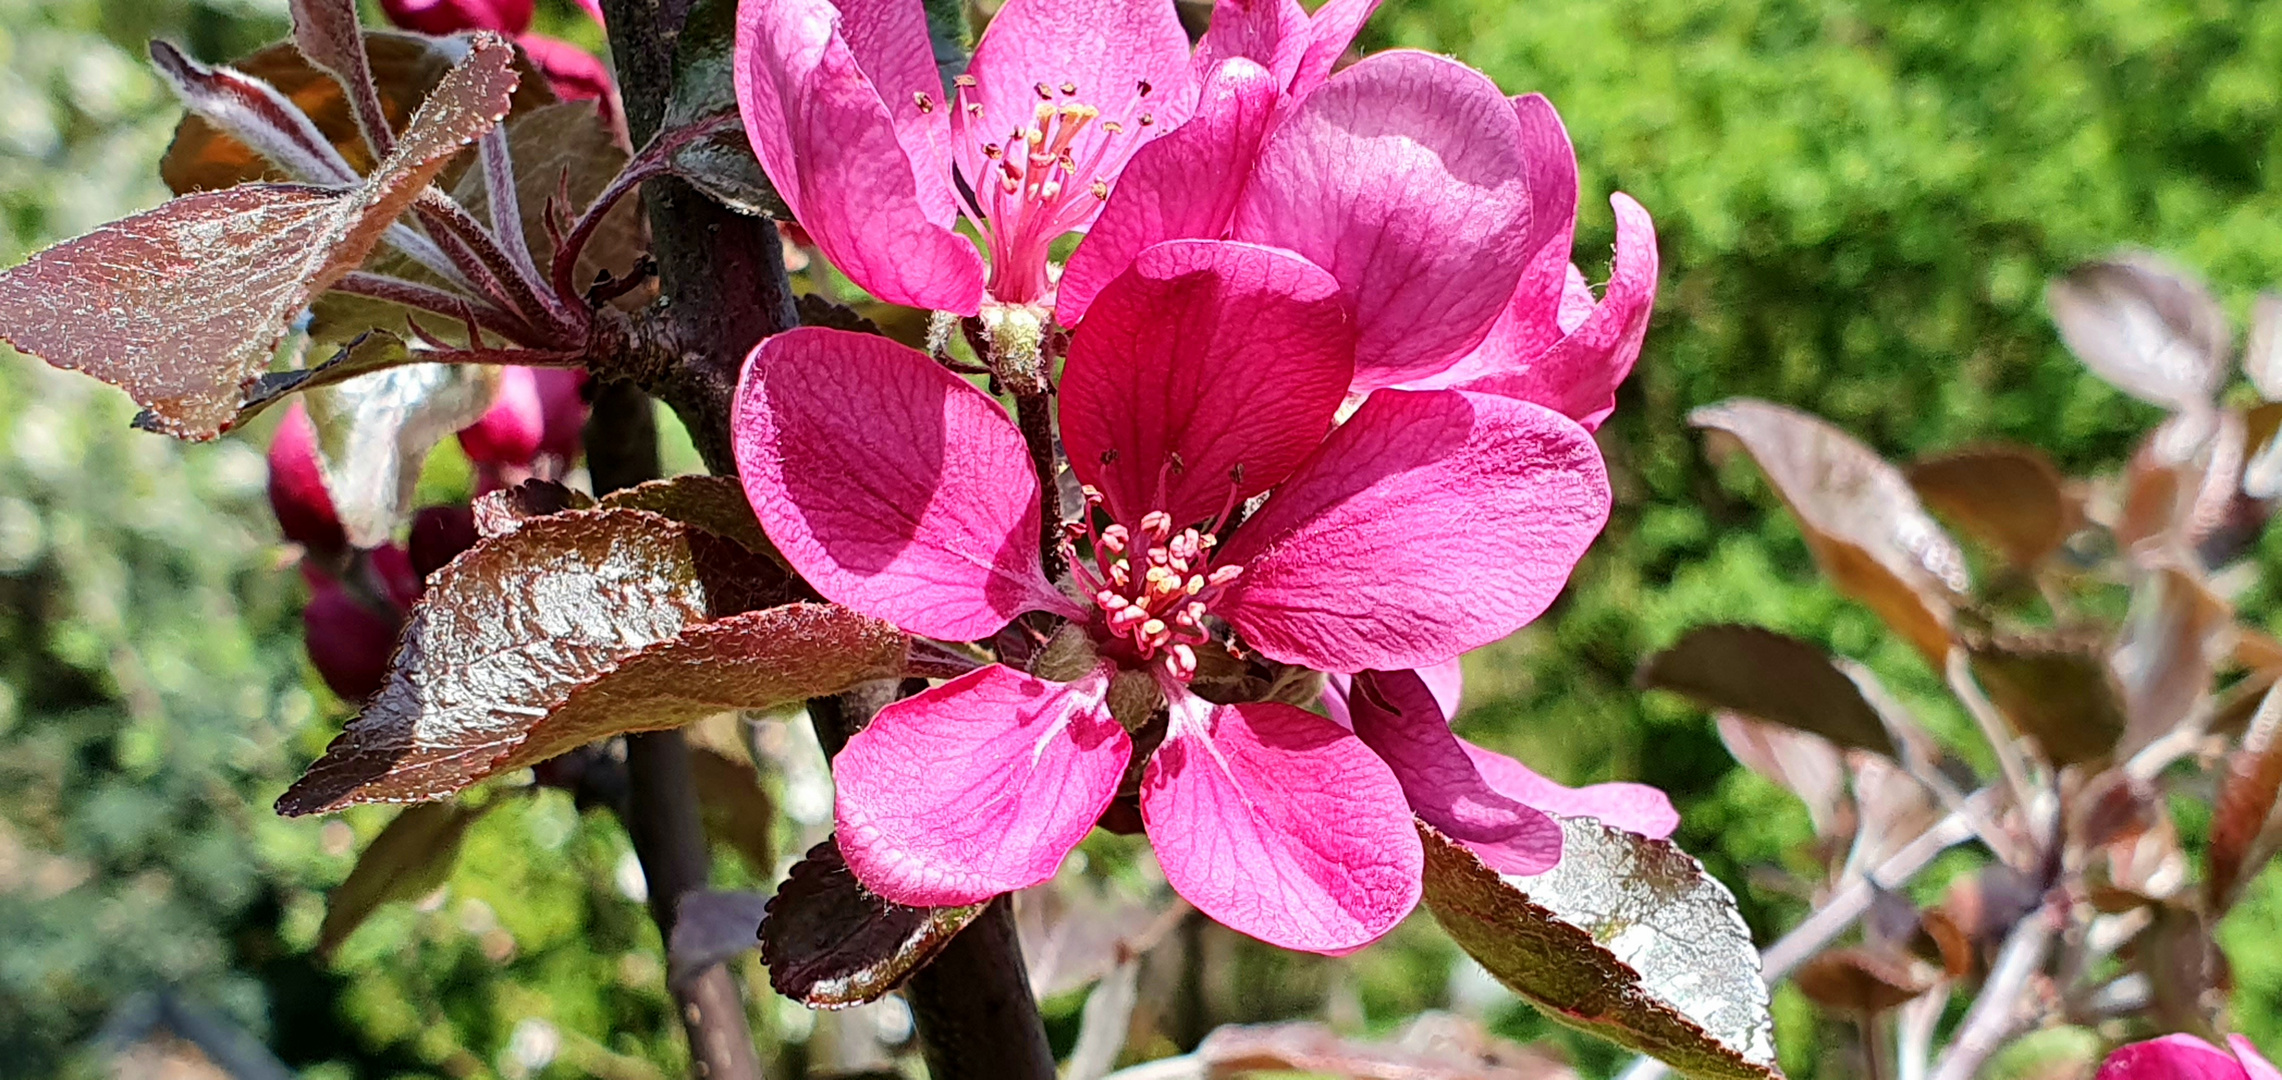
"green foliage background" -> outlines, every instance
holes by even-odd
[[[1629,688],[1637,660],[1696,623],[1741,619],[1803,634],[1869,663],[1938,726],[1959,726],[1921,662],[1817,581],[1799,536],[1749,470],[1713,471],[1682,418],[1691,407],[1742,393],[1793,403],[1832,419],[1896,458],[1995,437],[2039,444],[2076,472],[2114,467],[2155,416],[2086,375],[2060,348],[2041,308],[2042,282],[2074,260],[2125,244],[2164,249],[2214,278],[2233,310],[2282,274],[2282,195],[2271,175],[2282,147],[2282,4],[2201,0],[1567,0],[1389,0],[1367,40],[1454,52],[1513,90],[1547,92],[1577,140],[1588,196],[1579,245],[1589,278],[1605,278],[1609,189],[1630,191],[1656,215],[1666,270],[1649,348],[1603,438],[1620,486],[1617,518],[1554,616],[1474,660],[1465,731],[1568,781],[1641,778],[1670,789],[1684,808],[1681,841],[1735,888],[1764,938],[1802,914],[1797,899],[1756,887],[1751,868],[1793,863],[1808,825],[1790,798],[1732,766],[1700,712]],[[308,958],[324,896],[388,813],[350,814],[349,828],[272,818],[266,805],[343,717],[299,658],[296,585],[265,514],[258,441],[189,448],[127,432],[123,396],[14,358],[0,365],[0,1077],[93,1069],[80,1049],[121,1002],[163,990],[257,1034],[295,1068],[338,1077],[514,1075],[520,1021],[546,1016],[564,1041],[547,1075],[671,1076],[678,1068],[653,930],[617,883],[626,845],[612,824],[545,797],[520,801],[480,823],[442,908],[390,907],[330,964]],[[208,59],[231,56],[283,33],[278,0],[0,0],[0,252],[7,260],[163,197],[151,170],[175,113],[138,61],[144,39],[166,35]],[[1417,928],[1343,969],[1365,1024],[1477,996],[1430,932]],[[2282,1034],[2282,956],[2259,946],[2282,924],[2272,878],[2224,929],[2241,991],[2234,1020],[2268,1046]],[[1832,1040],[1790,995],[1779,1000],[1785,1066],[1808,1076]],[[1251,976],[1291,988],[1276,1007],[1313,1010],[1318,977],[1266,959]],[[1529,1038],[1543,1021],[1491,1000],[1505,1032]],[[1589,1074],[1621,1064],[1612,1051],[1571,1043]],[[568,2],[546,6],[550,28],[579,36]],[[2270,586],[2251,595],[2250,618],[2271,614]]]

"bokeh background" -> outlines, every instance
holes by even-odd
[[[1610,190],[1627,190],[1655,214],[1666,272],[1650,343],[1602,438],[1618,487],[1617,514],[1560,605],[1533,628],[1472,658],[1463,732],[1567,781],[1642,779],[1670,790],[1684,813],[1678,840],[1732,887],[1763,942],[1800,918],[1805,902],[1757,870],[1805,865],[1808,817],[1789,795],[1735,766],[1700,710],[1631,687],[1636,663],[1693,624],[1749,620],[1807,637],[1866,663],[1939,730],[1969,730],[1918,657],[1819,582],[1798,532],[1750,470],[1714,469],[1683,420],[1689,408],[1739,394],[1771,398],[1827,416],[1895,459],[1995,438],[2035,443],[2076,474],[2114,470],[2158,415],[2094,380],[2061,349],[2043,308],[2044,281],[2076,260],[2127,245],[2160,249],[2210,277],[2235,313],[2282,274],[2282,3],[2184,0],[1387,0],[1364,43],[1446,51],[1557,104],[1578,146],[1586,195],[1577,251],[1589,277],[1605,279]],[[326,896],[391,811],[367,808],[334,820],[278,820],[267,806],[349,714],[305,665],[299,645],[301,587],[262,501],[264,429],[197,447],[130,432],[125,396],[10,354],[0,359],[0,1077],[103,1076],[117,1065],[102,1046],[163,1012],[243,1034],[292,1071],[316,1078],[678,1076],[681,1064],[656,941],[624,837],[608,814],[581,814],[560,791],[516,800],[477,823],[449,883],[420,903],[386,907],[327,962],[311,957]],[[141,58],[154,35],[222,60],[284,36],[284,0],[0,0],[0,259],[7,261],[164,198],[153,167],[178,113]],[[1168,1025],[1166,1053],[1211,1022],[1308,1016],[1367,1033],[1436,1007],[1472,1014],[1513,1039],[1555,1038],[1586,1076],[1621,1068],[1621,1054],[1565,1035],[1476,976],[1422,915],[1390,942],[1337,964],[1221,948],[1198,1014]],[[2282,890],[2272,872],[2222,928],[2238,989],[2233,1022],[2270,1049],[2282,1035]],[[1809,1077],[1845,1029],[1825,1030],[1793,991],[1775,1002],[1785,1067]],[[762,1035],[794,1062],[823,1031],[802,1010],[760,995]],[[821,818],[812,776],[773,779],[790,830]],[[540,29],[599,47],[567,0],[545,0]],[[2262,583],[2240,598],[2245,621],[2274,628],[2275,587]],[[440,498],[467,484],[448,447],[424,481]],[[1049,1001],[1059,1040],[1071,1037],[1077,1001]],[[2267,537],[2255,558],[2279,582],[2282,538]],[[2204,817],[2176,806],[2192,848]]]

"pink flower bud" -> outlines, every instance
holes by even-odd
[[[316,451],[316,431],[301,402],[291,403],[268,451],[268,496],[285,539],[316,552],[327,553],[340,551],[346,544],[345,534],[324,485]]]
[[[436,571],[475,543],[478,537],[471,508],[458,506],[432,506],[421,509],[414,517],[409,540],[409,560],[412,568],[423,582]]]
[[[615,87],[608,68],[595,56],[570,43],[536,34],[527,34],[516,40],[536,68],[546,76],[556,96],[567,101],[610,99],[615,96]]]
[[[397,634],[397,621],[364,605],[336,584],[326,582],[315,585],[312,599],[304,610],[305,644],[310,659],[328,686],[344,700],[362,701],[379,689],[385,678]]]
[[[491,30],[512,36],[523,34],[533,21],[535,0],[381,0],[381,7],[388,20],[397,26],[427,34],[444,35],[470,30]]]
[[[459,432],[460,443],[470,460],[485,465],[528,466],[538,453],[545,433],[546,414],[533,369],[513,366],[501,369],[499,386],[491,407],[477,422]]]
[[[366,553],[374,573],[385,592],[385,598],[401,611],[409,609],[424,590],[424,576],[415,570],[413,562],[406,549],[392,543]]]
[[[584,370],[561,368],[539,368],[532,371],[544,418],[543,433],[539,447],[541,453],[553,455],[568,463],[579,456],[583,443],[583,432],[589,409],[582,391],[588,377]]]

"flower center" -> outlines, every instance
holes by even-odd
[[[1104,119],[1100,110],[1078,99],[1080,87],[1072,81],[1054,87],[1042,82],[1032,88],[1039,99],[1026,123],[1002,135],[986,129],[985,109],[974,93],[975,79],[961,74],[955,81],[957,95],[952,116],[953,139],[979,143],[984,176],[957,178],[966,209],[979,228],[990,260],[989,294],[1004,303],[1023,304],[1041,301],[1052,289],[1047,257],[1053,240],[1085,224],[1109,197],[1109,181],[1155,121],[1147,99],[1152,87],[1142,82],[1130,117]],[[1097,129],[1096,138],[1080,139],[1089,128]]]
[[[1171,515],[1160,509],[1146,512],[1135,527],[1115,522],[1095,532],[1093,511],[1102,504],[1102,495],[1090,486],[1083,491],[1088,505],[1082,520],[1067,529],[1061,548],[1067,562],[1102,614],[1098,628],[1107,645],[1129,654],[1134,663],[1161,665],[1165,673],[1184,685],[1195,674],[1197,663],[1194,647],[1211,639],[1204,622],[1214,599],[1243,573],[1241,564],[1213,565],[1218,540],[1212,529],[1227,520],[1234,503],[1201,528],[1191,526],[1175,533]],[[1090,538],[1094,556],[1090,565],[1076,553],[1075,540],[1081,535]]]

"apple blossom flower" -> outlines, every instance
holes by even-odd
[[[1461,387],[1537,401],[1595,428],[1637,356],[1655,296],[1657,261],[1652,222],[1631,197],[1614,194],[1618,244],[1612,281],[1598,302],[1570,259],[1579,190],[1574,152],[1554,107],[1534,93],[1507,99],[1486,76],[1447,58],[1405,50],[1373,54],[1294,102],[1269,64],[1289,63],[1288,51],[1256,48],[1223,61],[1206,79],[1195,113],[1178,130],[1137,150],[1059,282],[1055,318],[1079,326],[1096,292],[1140,250],[1173,238],[1226,238],[1288,248],[1331,272],[1357,308],[1360,341],[1355,389]]]
[[[1531,403],[1459,391],[1382,392],[1334,427],[1356,364],[1354,310],[1331,274],[1287,251],[1230,242],[1182,241],[1149,248],[1101,292],[1071,345],[1059,389],[1060,431],[1089,506],[1064,545],[1069,591],[1047,580],[1040,555],[1041,493],[1021,435],[997,402],[915,350],[876,336],[803,328],[765,340],[753,353],[736,401],[735,449],[749,500],[784,557],[823,596],[923,636],[955,641],[987,638],[1023,612],[1047,611],[1071,622],[1027,672],[994,664],[886,708],[836,759],[838,840],[852,870],[868,888],[899,903],[966,904],[1046,880],[1121,790],[1136,743],[1161,704],[1167,722],[1137,781],[1143,826],[1172,887],[1212,918],[1274,944],[1334,954],[1361,947],[1393,927],[1418,901],[1423,854],[1399,780],[1378,755],[1339,725],[1286,703],[1209,703],[1191,688],[1201,651],[1237,648],[1304,669],[1343,672],[1425,666],[1504,636],[1542,613],[1606,518],[1610,493],[1597,447],[1576,423]]]
[[[1447,722],[1456,710],[1460,678],[1456,662],[1416,670],[1331,675],[1323,701],[1333,720],[1352,731],[1390,766],[1418,817],[1467,847],[1500,873],[1533,874],[1548,870],[1560,859],[1562,832],[1546,814],[1588,817],[1656,840],[1668,837],[1679,822],[1668,797],[1653,787],[1632,783],[1608,783],[1573,789],[1547,779],[1516,760],[1455,737]]]
[[[2282,1071],[2271,1064],[2246,1037],[2231,1034],[2224,1049],[2187,1034],[2173,1034],[2120,1047],[2102,1065],[2094,1080],[2282,1080]]]
[[[989,303],[1043,307],[1051,302],[1050,246],[1060,237],[1087,229],[1136,151],[1183,121],[1195,104],[1199,64],[1259,52],[1286,70],[1274,92],[1298,95],[1324,79],[1376,0],[1332,0],[1312,20],[1287,1],[1281,8],[1258,0],[1223,5],[1194,58],[1170,0],[1008,0],[983,33],[966,70],[947,89],[936,65],[920,0],[749,0],[740,7],[735,78],[743,120],[755,152],[779,194],[831,263],[878,300],[972,316]],[[972,243],[954,229],[961,215],[972,222],[980,239]]]

